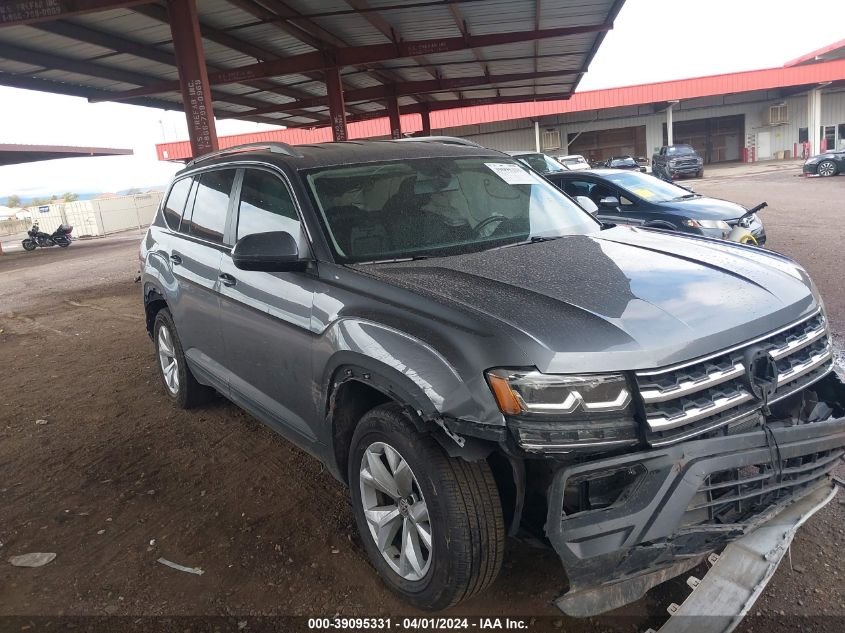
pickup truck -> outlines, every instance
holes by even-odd
[[[663,146],[652,157],[652,173],[657,177],[672,180],[680,176],[691,176],[701,178],[704,174],[704,160],[690,145],[681,144]]]

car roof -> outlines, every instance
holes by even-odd
[[[339,165],[423,158],[444,158],[477,157],[504,158],[503,153],[458,139],[440,139],[435,136],[422,139],[392,140],[362,140],[290,146],[271,143],[232,148],[223,151],[218,154],[190,162],[176,176],[201,168],[217,165],[257,161],[287,165],[297,170]]]

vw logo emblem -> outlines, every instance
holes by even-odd
[[[745,372],[744,382],[751,393],[756,399],[766,402],[773,396],[777,388],[778,378],[778,368],[775,360],[765,348],[758,346],[752,346],[745,351],[743,361]]]

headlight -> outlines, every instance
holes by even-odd
[[[527,370],[493,369],[487,372],[487,379],[499,407],[504,414],[518,417],[509,421],[509,426],[523,450],[537,452],[567,452],[581,449],[617,447],[637,444],[638,439],[631,394],[626,378],[620,374],[556,375]]]
[[[822,157],[820,156],[815,156],[810,158],[805,161],[805,164],[816,164],[820,162]]]
[[[752,224],[756,223],[758,219],[755,213],[750,216],[744,217],[739,221],[739,225],[743,228],[749,228]]]
[[[621,374],[571,375],[561,375],[545,374],[534,371],[524,372],[498,369],[487,372],[487,377],[500,408],[504,413],[512,415],[524,413],[562,415],[625,411],[632,402],[626,379]]]
[[[727,222],[719,220],[706,220],[686,219],[683,223],[688,226],[698,228],[719,229],[725,231],[730,231],[731,227]]]

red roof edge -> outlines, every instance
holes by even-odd
[[[845,48],[845,38],[836,42],[823,47],[790,61],[784,64],[784,67],[793,67],[810,62],[821,56],[840,48]]]
[[[662,102],[818,83],[845,79],[845,59],[815,64],[740,72],[575,93],[569,100],[544,101],[487,105],[431,112],[431,129],[443,129],[501,121]],[[331,130],[328,126],[314,129],[295,128],[220,137],[219,144],[221,148],[246,143],[280,141],[295,145],[332,141]],[[386,118],[350,123],[348,129],[350,139],[389,136],[389,125]],[[159,160],[181,161],[192,158],[189,141],[156,144]],[[410,133],[421,130],[421,122],[417,114],[402,115],[402,130]]]

